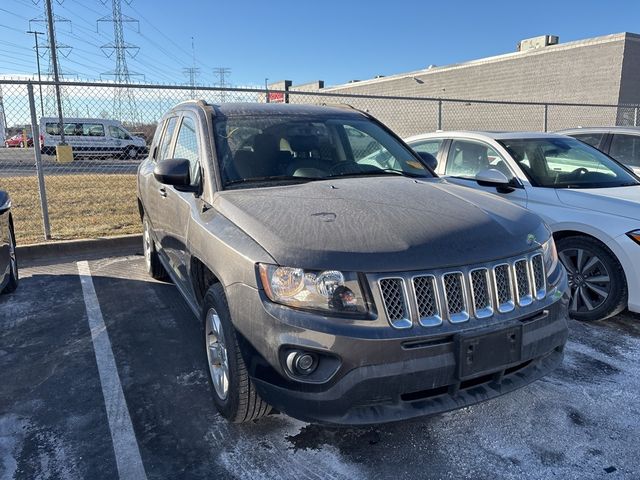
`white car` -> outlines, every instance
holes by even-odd
[[[429,153],[438,159],[436,171],[453,183],[487,191],[531,209],[542,217],[553,231],[560,258],[568,271],[572,293],[570,312],[574,318],[587,321],[607,318],[620,312],[626,307],[632,312],[640,312],[640,178],[614,160],[589,145],[570,137],[554,134],[511,132],[438,132],[410,137],[406,141],[416,152]]]
[[[129,133],[118,120],[90,118],[63,118],[65,142],[72,147],[74,155],[112,157],[134,159],[147,153],[147,147],[144,139]],[[55,155],[55,146],[61,142],[59,119],[55,117],[42,117],[40,121],[40,130],[42,135],[41,146],[42,154]]]
[[[556,133],[569,136],[576,138],[597,148],[633,170],[636,174],[640,174],[640,127],[612,126],[614,127],[589,127],[572,129],[556,132]]]

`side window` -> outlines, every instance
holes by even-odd
[[[444,141],[441,139],[435,139],[433,140],[427,140],[412,144],[411,146],[414,151],[424,153],[428,153],[436,157],[441,145]]]
[[[200,179],[198,138],[197,137],[194,121],[188,117],[184,117],[180,126],[173,156],[175,158],[184,158],[190,161],[190,172],[191,184],[194,185],[198,183]]]
[[[169,152],[169,148],[177,122],[177,117],[172,117],[167,120],[166,128],[159,146],[159,148],[155,158],[160,161],[167,158]]]
[[[581,141],[597,148],[600,144],[601,141],[604,134],[602,133],[587,133],[583,134],[578,134],[570,135]]]
[[[82,136],[100,136],[105,137],[105,132],[104,125],[100,124],[90,124],[86,123],[82,125]]]
[[[640,136],[620,134],[614,134],[612,140],[609,155],[623,164],[636,167],[640,166]]]
[[[471,141],[458,140],[454,140],[450,148],[447,162],[445,168],[445,174],[456,177],[473,179],[480,171],[488,169],[495,169],[500,171],[506,175],[509,180],[515,178],[503,158],[492,148],[484,144]]]

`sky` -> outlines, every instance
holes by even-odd
[[[496,0],[457,1],[405,0],[351,0],[297,1],[285,0],[255,1],[182,0],[178,2],[159,0],[122,0],[123,15],[137,19],[139,23],[129,22],[125,25],[125,40],[140,47],[135,58],[127,57],[129,71],[144,74],[134,79],[151,83],[183,84],[189,81],[184,69],[193,66],[192,39],[194,45],[199,84],[212,86],[216,81],[213,71],[217,66],[231,68],[228,83],[240,86],[263,86],[267,77],[269,82],[286,79],[298,84],[319,80],[329,85],[422,69],[430,65],[444,65],[512,52],[520,40],[543,34],[557,34],[563,42],[626,31],[640,33],[640,0],[565,0],[525,2]],[[56,25],[57,42],[72,47],[60,60],[62,71],[74,79],[101,79],[101,74],[114,69],[115,60],[106,56],[99,47],[113,41],[113,26],[103,21],[96,32],[96,19],[111,15],[111,0],[53,0],[55,15],[71,20]],[[43,16],[45,0],[0,0],[0,75],[33,75],[36,71],[33,35],[25,34],[30,26],[45,31],[44,23],[30,23],[29,19]],[[48,65],[45,56],[43,70]]]

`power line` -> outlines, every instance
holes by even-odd
[[[141,74],[129,71],[127,63],[127,55],[134,59],[140,50],[138,46],[125,41],[123,27],[124,23],[136,23],[139,31],[139,21],[133,18],[122,14],[122,9],[121,0],[111,0],[112,15],[103,17],[97,20],[97,26],[102,22],[109,22],[113,23],[114,38],[113,42],[105,44],[101,48],[107,57],[115,56],[115,69],[101,74],[107,76],[113,76],[116,83],[130,84],[132,76],[144,76]],[[135,98],[133,92],[127,88],[124,89],[118,88],[114,90],[114,116],[119,119],[123,119],[123,103],[125,103],[129,119],[135,123],[138,123],[139,116],[137,110]],[[110,0],[101,0],[104,5]],[[132,0],[130,0],[126,3],[130,4]]]

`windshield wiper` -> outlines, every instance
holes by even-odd
[[[386,168],[384,169],[368,170],[357,172],[346,172],[344,173],[331,175],[323,178],[351,177],[364,176],[389,175],[387,174],[399,175],[410,178],[431,178],[427,175],[417,174],[413,173],[395,169]]]
[[[322,180],[324,177],[308,177],[302,176],[280,175],[274,176],[268,176],[254,177],[235,180],[226,182],[224,186],[229,186],[238,184],[251,183],[255,183],[275,181],[307,181]]]

